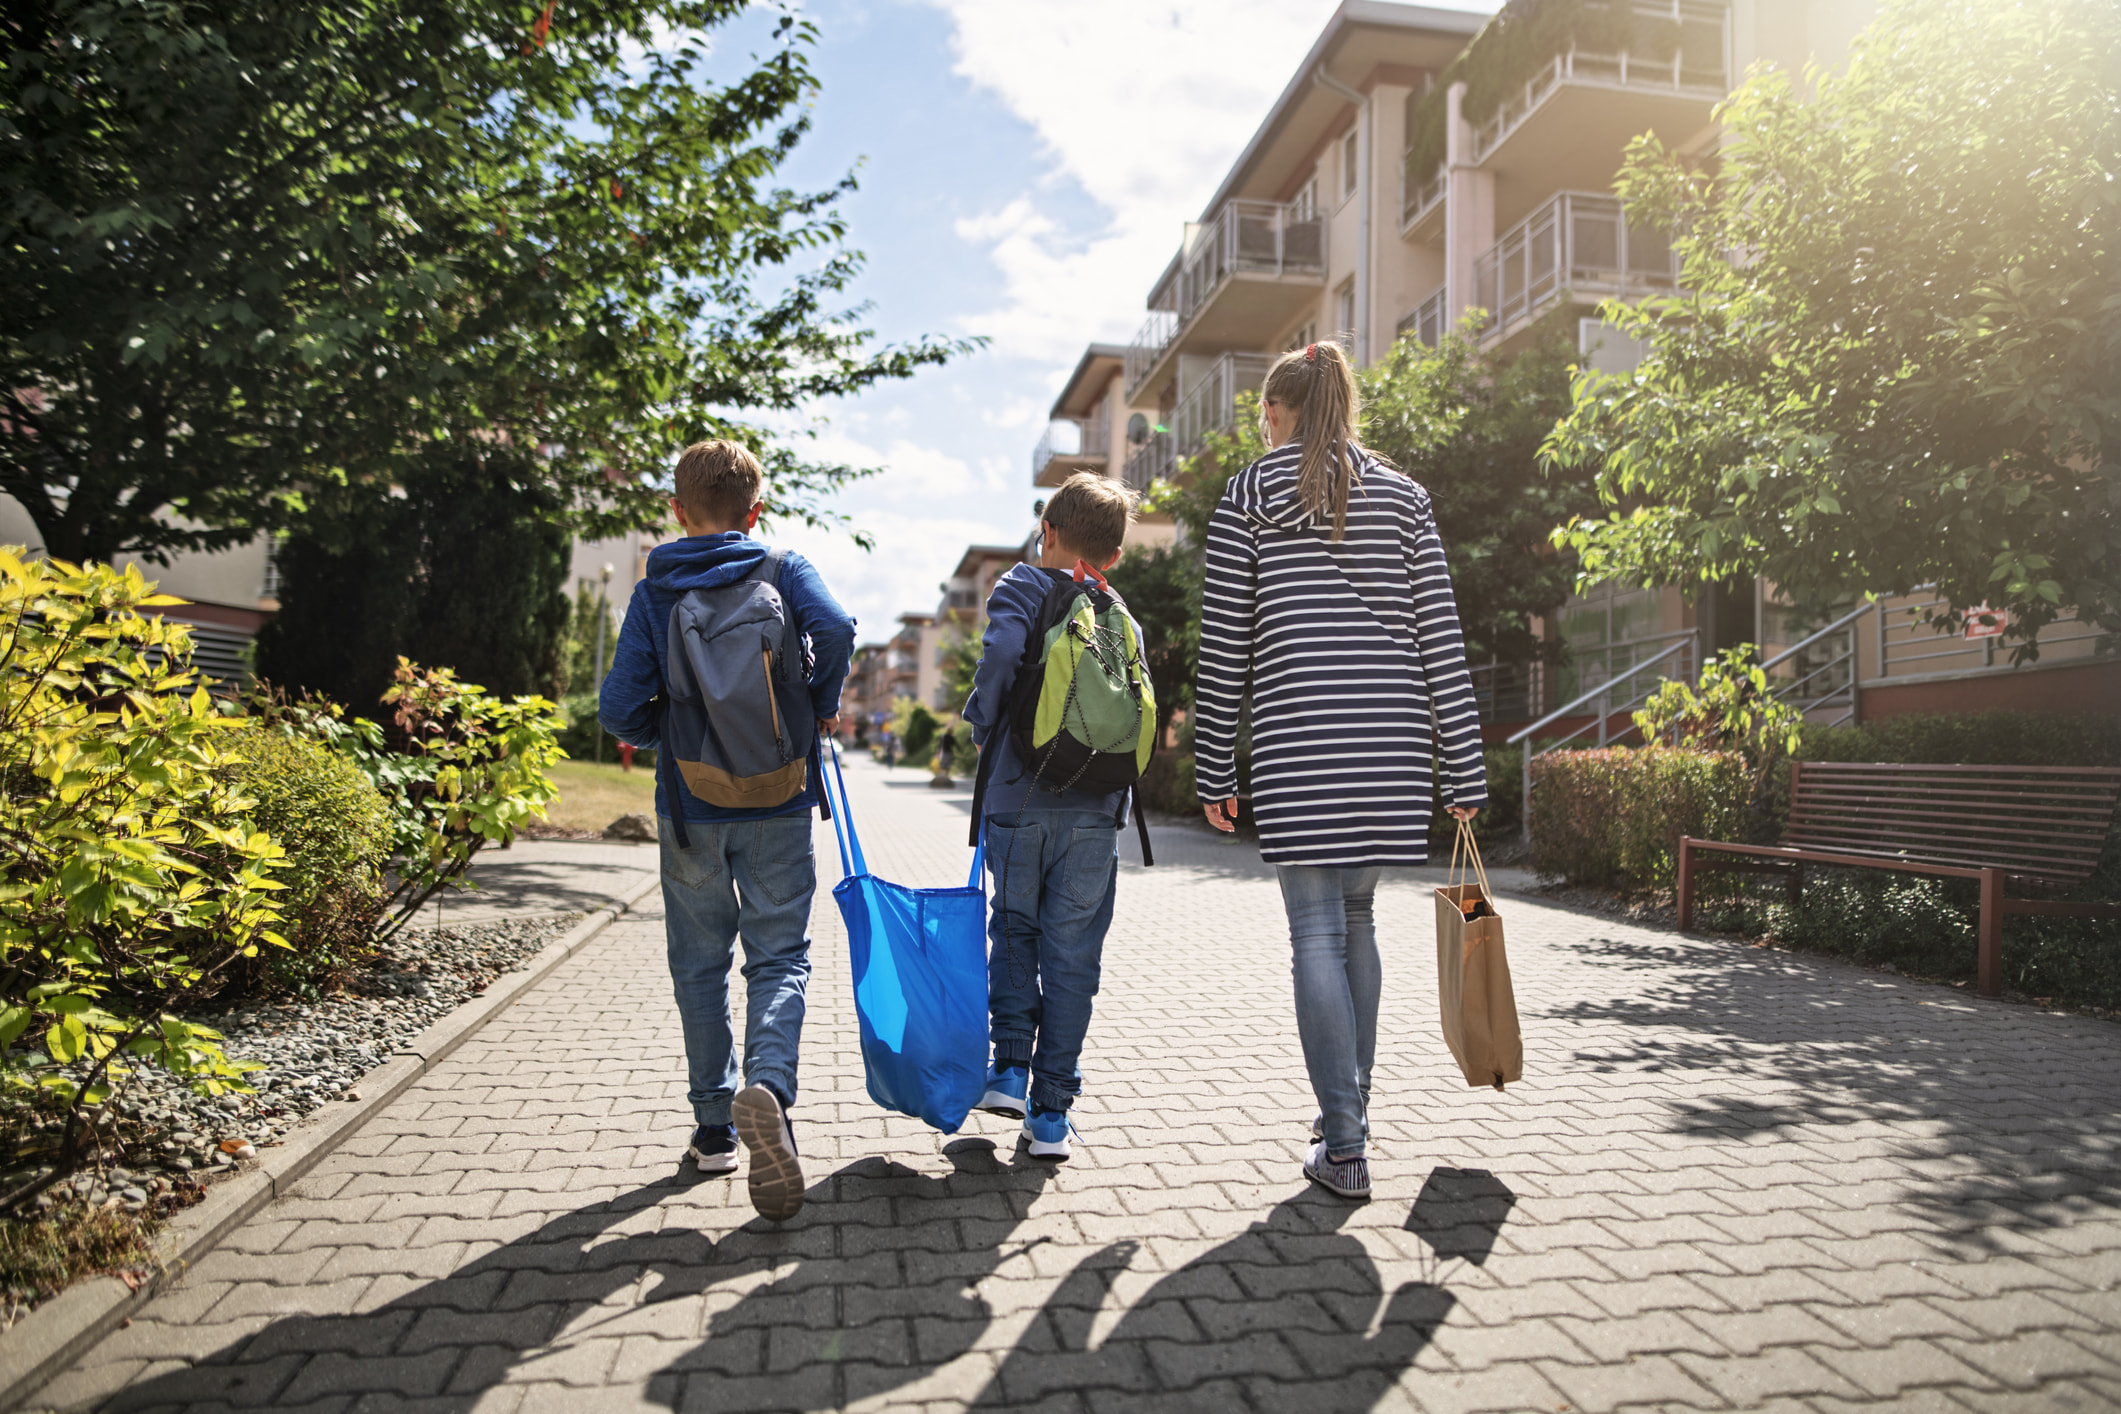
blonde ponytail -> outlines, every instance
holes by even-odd
[[[1264,400],[1280,404],[1294,414],[1292,435],[1301,445],[1297,492],[1309,512],[1331,523],[1330,539],[1344,540],[1349,498],[1359,479],[1357,457],[1363,452],[1356,437],[1360,403],[1352,369],[1339,345],[1328,341],[1285,353],[1271,366],[1263,385]]]

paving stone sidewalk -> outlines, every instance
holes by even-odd
[[[1312,1108],[1297,1050],[1279,895],[1252,848],[1176,828],[1160,832],[1156,870],[1126,865],[1087,1066],[1078,1159],[1057,1170],[1016,1158],[1008,1125],[981,1115],[950,1139],[876,1110],[863,1095],[843,931],[821,891],[798,1132],[812,1186],[806,1210],[783,1228],[753,1218],[740,1181],[698,1178],[675,1162],[690,1127],[658,912],[629,915],[453,1056],[32,1403],[49,1408],[530,1411],[827,1409],[1258,1410],[1952,1409],[2091,1410],[2121,1406],[2121,1028],[1733,943],[1691,940],[1513,899],[1505,909],[1528,1045],[1526,1081],[1504,1096],[1457,1081],[1434,1020],[1432,906],[1417,879],[1386,886],[1387,985],[1374,1119],[1375,1202],[1348,1206],[1304,1184],[1297,1169]],[[862,762],[851,784],[876,872],[912,884],[961,878],[966,797]],[[821,883],[839,875],[829,829],[819,830]]]

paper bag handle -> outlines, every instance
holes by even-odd
[[[1488,881],[1473,830],[1469,822],[1460,819],[1453,846],[1450,885],[1455,888],[1461,885],[1465,878],[1465,861],[1469,859],[1483,897],[1492,905],[1494,897]]]

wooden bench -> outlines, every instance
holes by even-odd
[[[1790,814],[1781,844],[1770,847],[1683,837],[1678,862],[1679,929],[1691,929],[1696,871],[1741,871],[1785,874],[1792,904],[1798,899],[1806,864],[1869,868],[1977,880],[1980,886],[1978,986],[1984,996],[2001,992],[2001,922],[2008,913],[2121,918],[2121,903],[2047,901],[2006,892],[2008,885],[2057,890],[2082,885],[2100,864],[2121,792],[2121,768],[1799,762],[1794,765]]]

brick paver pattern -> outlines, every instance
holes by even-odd
[[[48,1408],[565,1411],[620,1409],[1476,1410],[1959,1408],[2099,1409],[2121,1404],[2121,1028],[1814,959],[1646,929],[1513,898],[1503,902],[1527,1043],[1525,1080],[1505,1095],[1464,1086],[1439,1039],[1428,884],[1403,874],[1382,891],[1387,978],[1373,1112],[1376,1200],[1357,1207],[1308,1186],[1298,1172],[1313,1104],[1299,1059],[1280,896],[1252,846],[1177,827],[1160,832],[1158,868],[1123,865],[1072,1164],[1052,1169],[1017,1155],[1013,1125],[978,1113],[953,1137],[878,1110],[864,1094],[830,830],[820,826],[816,955],[796,1129],[811,1183],[807,1208],[784,1227],[752,1215],[740,1180],[702,1178],[677,1162],[689,1130],[680,1039],[653,905],[612,927],[31,1402]],[[852,782],[874,869],[918,885],[961,879],[966,798],[862,762]]]

